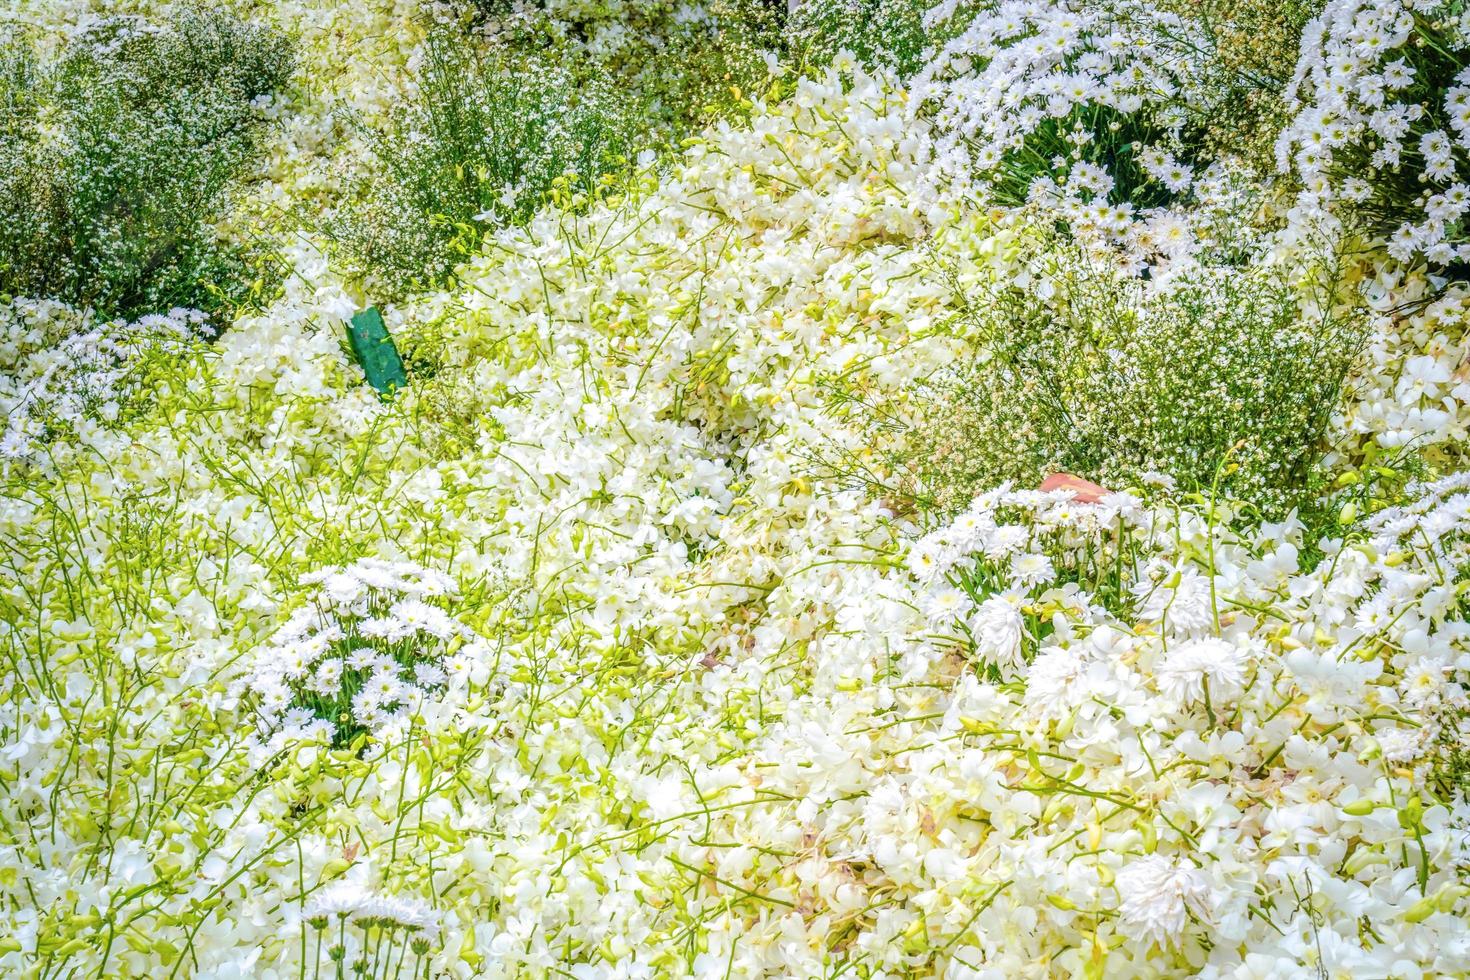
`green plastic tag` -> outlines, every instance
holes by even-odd
[[[377,308],[370,307],[353,315],[348,332],[352,350],[364,372],[368,383],[385,396],[406,385],[406,374],[402,360]]]

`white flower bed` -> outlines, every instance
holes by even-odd
[[[833,445],[861,452],[861,431],[831,409],[833,388],[889,405],[956,356],[955,298],[930,263],[963,256],[971,279],[1023,273],[1025,218],[971,208],[922,158],[932,136],[884,79],[833,74],[715,130],[626,200],[503,232],[466,268],[461,286],[388,313],[394,335],[438,370],[384,403],[365,385],[338,340],[355,302],[318,253],[301,248],[285,299],[186,359],[158,359],[140,416],[127,426],[78,426],[0,493],[0,643],[10,666],[0,678],[0,972],[279,978],[345,974],[362,958],[376,975],[641,977],[1448,976],[1470,974],[1470,805],[1436,776],[1465,735],[1470,648],[1463,570],[1470,557],[1470,479],[1451,475],[1419,486],[1313,561],[1299,521],[1260,526],[1231,506],[1153,490],[1082,505],[1065,494],[1002,487],[938,528],[815,475],[813,456]],[[1452,460],[1467,421],[1463,294],[1452,292],[1405,323],[1387,319],[1338,428],[1362,445],[1432,441]],[[318,710],[352,671],[380,691],[330,718]],[[1385,311],[1424,286],[1411,276],[1378,284]]]

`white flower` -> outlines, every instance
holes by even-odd
[[[308,899],[304,915],[309,919],[327,917],[347,918],[355,923],[389,925],[423,933],[432,938],[438,934],[440,927],[440,914],[429,905],[415,898],[401,895],[383,895],[375,893],[358,882],[350,879],[333,883],[315,892]],[[336,927],[329,922],[324,928],[330,931]]]
[[[1120,899],[1119,910],[1120,928],[1133,939],[1167,945],[1176,943],[1182,936],[1190,913],[1206,921],[1212,916],[1217,902],[1217,896],[1208,879],[1201,871],[1181,861],[1173,861],[1159,853],[1133,860],[1116,874],[1116,886]]]
[[[343,671],[343,661],[338,658],[329,658],[318,664],[313,677],[313,687],[317,692],[325,695],[333,693],[339,689]]]
[[[1247,668],[1250,658],[1247,650],[1236,644],[1220,638],[1210,637],[1176,643],[1170,647],[1154,674],[1155,682],[1161,694],[1177,705],[1185,705],[1203,701],[1207,695],[1211,703],[1217,708],[1240,692],[1245,682]]]
[[[1385,760],[1394,764],[1404,764],[1417,758],[1424,752],[1427,732],[1423,729],[1416,729],[1396,727],[1380,731],[1377,736]]]
[[[955,621],[968,615],[972,607],[970,600],[962,590],[951,586],[947,586],[926,594],[923,604],[923,611],[930,621],[938,627],[952,626]]]
[[[931,582],[942,576],[948,567],[942,556],[943,546],[937,541],[927,538],[918,542],[910,549],[908,557],[908,566],[913,575],[921,582]]]
[[[1202,631],[1213,625],[1213,606],[1209,579],[1191,567],[1192,566],[1160,567],[1152,577],[1140,581],[1134,587],[1134,593],[1143,600],[1138,614],[1145,620],[1166,622],[1169,627],[1182,633]]]
[[[431,938],[437,936],[440,928],[440,914],[426,903],[414,898],[401,895],[375,895],[366,899],[353,917],[364,920],[376,920],[382,924],[390,924],[415,933],[422,933]]]
[[[345,572],[335,572],[326,576],[322,582],[322,592],[333,604],[347,606],[355,603],[364,595],[365,585],[358,576]]]
[[[436,664],[428,662],[415,663],[413,670],[415,682],[421,687],[430,688],[445,683],[447,676],[444,668]]]
[[[305,914],[308,918],[324,916],[351,916],[363,908],[371,898],[371,893],[355,881],[344,880],[332,883],[312,893],[307,902]]]
[[[1447,688],[1446,677],[1449,671],[1449,665],[1440,660],[1422,660],[1413,664],[1405,673],[1402,683],[1405,701],[1417,708],[1424,708],[1438,703]]]
[[[1011,572],[1013,583],[1022,586],[1030,587],[1051,582],[1056,574],[1051,559],[1043,553],[1021,553],[1014,557],[1011,564]]]
[[[1076,651],[1060,647],[1051,647],[1042,651],[1029,666],[1026,676],[1025,702],[1036,710],[1039,716],[1045,718],[1061,717],[1078,704],[1077,688],[1089,664]]]
[[[457,627],[444,611],[421,600],[410,599],[397,602],[392,607],[390,612],[391,618],[402,624],[409,632],[422,631],[429,633],[441,639],[448,639],[457,631]]]
[[[983,601],[972,616],[969,624],[975,643],[976,652],[983,662],[999,667],[1003,673],[1013,672],[1021,666],[1024,621],[1017,606],[1018,600],[1005,595],[994,595]]]

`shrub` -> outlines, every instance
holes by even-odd
[[[673,0],[531,0],[460,0],[478,30],[503,44],[520,49],[535,47],[557,51],[594,62],[604,69],[618,70],[635,61],[646,60],[651,51],[686,49],[690,41],[700,37],[723,39],[725,48],[733,48],[755,36],[750,29],[765,33],[775,32],[784,18],[786,4],[781,0],[703,0],[695,5]],[[662,67],[676,72],[699,67],[680,64],[670,58]]]
[[[0,180],[0,291],[49,297],[111,315],[129,316],[177,306],[216,307],[209,284],[247,280],[245,253],[222,244],[210,223],[224,212],[231,184],[248,169],[257,152],[261,129],[252,101],[285,85],[293,60],[286,40],[276,32],[203,11],[183,11],[161,26],[133,17],[106,17],[73,38],[55,64],[44,68],[21,42],[14,42],[0,58],[0,95],[7,111],[0,142],[12,163]]]
[[[463,3],[469,31],[441,25],[425,41],[416,98],[403,106],[385,126],[365,133],[372,160],[358,178],[353,199],[326,222],[325,231],[387,288],[402,292],[445,280],[488,230],[527,220],[563,178],[567,196],[588,195],[624,176],[641,151],[670,151],[717,114],[750,104],[743,98],[768,77],[765,49],[778,46],[780,19],[771,7],[751,0],[713,0],[696,8],[662,2],[510,4],[496,1]]]
[[[356,200],[330,221],[327,229],[376,275],[400,289],[447,278],[485,230],[527,220],[559,179],[565,178],[571,190],[591,191],[632,154],[639,121],[632,99],[604,83],[578,84],[569,71],[544,59],[522,59],[505,49],[478,50],[450,32],[439,31],[427,39],[417,98],[403,106],[386,128],[366,134],[372,153],[371,169],[363,176]]]
[[[949,34],[913,82],[916,104],[931,115],[936,125],[935,146],[940,164],[957,173],[975,173],[999,182],[1001,197],[1012,200],[1027,197],[1028,176],[1057,180],[1075,161],[1107,167],[1125,147],[1131,155],[1142,146],[1153,146],[1187,122],[1182,106],[1197,103],[1191,81],[1202,76],[1209,55],[1204,37],[1191,21],[1133,0],[1116,0],[1101,4],[1030,2],[961,4],[958,0],[946,0],[925,15],[926,26]],[[1112,175],[1117,186],[1114,202],[1128,202],[1132,184],[1122,172]]]
[[[1211,111],[1201,121],[1203,144],[1213,158],[1231,157],[1242,160],[1264,175],[1274,170],[1274,140],[1290,117],[1285,97],[1298,58],[1303,29],[1322,9],[1324,0],[1170,0],[1160,5],[1191,22],[1206,40],[1211,56],[1204,65],[1208,73],[1204,85],[1214,93],[1209,100]]]
[[[848,51],[867,69],[887,68],[908,79],[923,67],[925,50],[930,40],[922,18],[928,6],[923,0],[809,0],[800,5],[792,15],[788,35],[788,43],[797,62],[802,68],[819,69],[829,64],[840,51]]]
[[[673,148],[716,118],[738,115],[748,105],[744,96],[756,92],[769,80],[768,56],[782,47],[784,4],[771,5],[752,0],[712,0],[701,7],[697,17],[686,12],[672,17],[659,30],[643,35],[618,58],[595,58],[584,63],[584,70],[594,76],[606,75],[643,96],[647,118],[644,143],[662,148]]]
[[[971,299],[962,317],[976,340],[976,355],[948,375],[929,383],[909,450],[914,487],[944,507],[965,503],[978,492],[1008,480],[1033,486],[1051,471],[1067,470],[1117,486],[1135,486],[1159,473],[1193,490],[1226,492],[1275,516],[1308,501],[1321,489],[1318,469],[1328,425],[1364,336],[1360,321],[1306,300],[1278,269],[1194,269],[1161,283],[1141,280],[1060,251],[1036,266],[1028,283],[1003,285]]]
[[[1121,245],[1134,218],[1153,209],[1189,202],[1196,177],[1215,163],[1269,170],[1269,144],[1285,116],[1286,66],[1294,62],[1300,30],[1318,0],[1270,4],[1259,0],[1147,3],[1131,0],[1090,3],[1031,0],[945,0],[923,16],[934,49],[913,82],[916,106],[935,123],[933,143],[939,163],[953,173],[974,178],[1003,206],[1029,201],[1055,205],[1057,212],[1099,210],[1094,223],[1102,238]]]

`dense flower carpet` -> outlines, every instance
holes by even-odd
[[[272,245],[269,265],[224,267],[197,301],[137,285],[90,289],[152,213],[135,203],[111,236],[65,280],[7,257],[0,333],[0,974],[33,977],[1007,977],[1418,978],[1470,976],[1470,236],[1470,18],[1456,2],[1361,0],[1287,4],[1010,0],[807,11],[805,48],[753,34],[759,57],[699,94],[720,110],[616,144],[600,181],[570,180],[591,114],[526,128],[537,150],[486,198],[434,197],[477,176],[453,160],[421,181],[396,170],[497,114],[446,111],[433,66],[475,44],[611,65],[657,22],[704,30],[718,9],[641,0],[468,7],[408,0],[238,0],[218,5],[291,59],[248,104],[233,168],[213,237]],[[0,27],[58,73],[28,123],[0,121],[0,146],[29,146],[30,175],[71,174],[92,112],[67,87],[106,84],[105,58],[167,40],[173,3],[19,0]],[[354,314],[378,306],[408,379],[378,390],[346,338]],[[202,126],[225,112],[112,109],[106,126]],[[570,70],[543,83],[584,114],[618,96]],[[878,46],[862,25],[923,35],[913,50]],[[494,78],[502,63],[479,60],[452,77]]]

